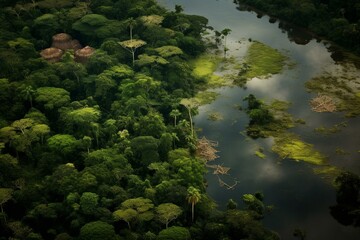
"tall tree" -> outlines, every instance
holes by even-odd
[[[126,40],[118,43],[122,46],[122,47],[129,51],[132,55],[132,64],[135,65],[135,53],[137,49],[147,44],[146,43],[146,42],[140,39],[129,39],[131,40]]]
[[[129,28],[129,35],[131,41],[133,38],[133,29],[136,24],[136,22],[133,18],[129,18],[126,22],[126,23]]]
[[[21,92],[21,93],[25,99],[26,101],[27,99],[30,103],[30,106],[32,109],[33,105],[33,96],[35,92],[35,90],[31,87],[33,86],[26,86]]]
[[[135,53],[137,49],[145,45],[146,43],[146,42],[140,39],[133,39],[133,29],[136,23],[136,21],[132,18],[131,18],[127,20],[127,24],[129,28],[129,34],[130,40],[119,42],[120,45],[127,50],[132,54],[132,63],[134,66],[135,62]]]
[[[195,137],[194,133],[194,129],[192,115],[192,110],[197,107],[198,107],[199,103],[198,102],[191,99],[187,99],[185,98],[180,101],[180,104],[184,106],[188,111],[189,118],[190,122],[191,134],[192,137]]]
[[[54,151],[64,155],[69,154],[73,152],[77,146],[77,141],[74,136],[66,134],[56,134],[48,139],[47,142],[50,149]]]
[[[176,128],[177,121],[177,117],[181,115],[181,112],[177,109],[173,109],[170,113],[169,115],[174,118],[174,125]]]
[[[80,206],[83,213],[87,215],[94,215],[98,206],[98,201],[99,197],[96,193],[88,192],[84,192],[81,197],[80,200]]]
[[[190,240],[191,238],[191,236],[189,230],[183,227],[176,226],[172,226],[172,227],[162,230],[159,234],[157,240]]]
[[[199,190],[199,189],[193,187],[189,187],[187,190],[188,195],[187,196],[188,203],[191,204],[192,212],[192,223],[194,220],[194,210],[195,204],[197,204],[201,199],[201,194]]]
[[[170,203],[163,203],[156,207],[157,219],[158,217],[159,221],[166,225],[166,228],[168,228],[168,224],[172,221],[176,219],[182,212],[181,208],[178,206],[174,204]]]
[[[121,208],[113,213],[115,220],[123,220],[127,222],[130,229],[131,226],[130,223],[133,222],[138,222],[149,221],[153,219],[154,215],[153,211],[154,205],[150,199],[140,197],[138,198],[129,199],[121,203]]]
[[[231,32],[233,30],[226,28],[222,30],[221,33],[223,35],[224,41],[224,58],[226,58],[226,54],[228,50],[227,45],[227,37]]]
[[[5,223],[7,222],[6,216],[3,209],[3,204],[4,204],[12,198],[12,194],[13,190],[10,188],[0,188],[0,203],[1,213],[3,216]]]
[[[179,13],[178,14],[183,12],[184,10],[182,6],[180,5],[175,5],[175,13]]]
[[[41,87],[36,90],[35,95],[35,101],[39,103],[43,103],[46,110],[47,109],[52,110],[52,109],[62,107],[67,105],[70,101],[70,93],[64,89],[63,88],[47,87]]]
[[[117,239],[117,237],[113,226],[108,223],[101,221],[94,221],[96,222],[92,222],[85,224],[80,230],[79,240],[112,240]]]

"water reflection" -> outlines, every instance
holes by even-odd
[[[297,27],[292,24],[288,23],[284,21],[278,21],[278,19],[274,17],[270,16],[268,19],[269,23],[274,23],[279,22],[278,26],[283,32],[287,34],[287,36],[290,41],[300,45],[305,45],[315,38],[315,35],[305,29]],[[257,18],[262,18],[265,14],[262,12],[254,8],[242,4],[238,4],[237,9],[240,11],[256,12]]]
[[[305,33],[293,30],[287,31],[286,26],[281,29],[275,24],[270,24],[268,15],[260,18],[258,14],[251,12],[241,12],[237,10],[231,0],[164,0],[171,10],[176,3],[182,5],[187,13],[203,15],[209,19],[209,24],[218,30],[229,28],[233,30],[228,37],[229,48],[232,54],[239,58],[245,54],[248,44],[247,39],[252,38],[282,51],[296,63],[294,67],[286,70],[282,73],[266,79],[252,79],[247,85],[247,89],[224,87],[216,90],[221,96],[211,104],[199,108],[199,114],[194,118],[196,127],[203,129],[197,134],[219,142],[220,158],[213,164],[223,164],[231,167],[230,174],[223,181],[240,181],[235,189],[231,191],[219,186],[218,178],[210,172],[207,174],[208,186],[208,194],[214,198],[223,209],[228,199],[232,198],[240,202],[241,196],[246,193],[263,192],[265,196],[265,203],[276,206],[270,215],[265,217],[264,223],[269,227],[279,232],[283,239],[293,239],[292,233],[295,228],[304,229],[307,233],[307,239],[341,239],[354,240],[359,238],[360,230],[343,226],[330,216],[329,207],[336,203],[335,191],[331,184],[313,173],[313,166],[302,162],[297,162],[290,159],[281,159],[271,151],[272,138],[252,140],[242,134],[248,122],[248,117],[243,111],[239,111],[235,106],[240,105],[244,107],[243,98],[252,92],[257,98],[270,102],[273,98],[292,102],[289,112],[296,118],[304,119],[306,124],[290,130],[300,136],[303,141],[314,144],[315,149],[327,155],[329,164],[360,172],[360,165],[356,160],[359,156],[358,152],[360,131],[360,121],[353,119],[348,120],[348,127],[332,135],[325,135],[317,134],[314,129],[321,126],[333,126],[344,121],[344,114],[340,113],[332,114],[320,114],[311,111],[308,102],[317,93],[308,93],[304,87],[305,82],[329,69],[336,69],[335,61],[331,57],[331,53],[323,44],[307,36],[303,39],[297,39]],[[219,121],[208,121],[208,112],[220,112],[225,120]],[[261,159],[255,155],[255,151],[262,147],[267,158]],[[351,154],[338,155],[335,151],[338,146]]]
[[[278,25],[278,27],[287,33],[288,38],[291,42],[295,42],[297,44],[301,45],[305,45],[309,43],[310,41],[314,39],[314,35],[304,29],[298,28],[290,24],[280,21]]]

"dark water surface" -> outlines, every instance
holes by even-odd
[[[273,99],[285,100],[292,103],[289,111],[294,117],[304,119],[306,124],[291,130],[300,136],[303,141],[314,144],[315,148],[327,156],[330,164],[360,174],[360,159],[358,150],[360,149],[360,123],[359,118],[346,119],[343,113],[316,113],[311,111],[308,102],[315,94],[307,92],[304,86],[306,81],[323,72],[339,67],[334,61],[324,43],[313,40],[308,41],[308,35],[304,41],[299,40],[300,32],[295,29],[287,27],[291,34],[279,28],[279,21],[271,24],[267,16],[258,18],[256,13],[237,10],[232,0],[158,0],[173,11],[175,4],[182,5],[186,13],[201,15],[207,17],[211,26],[220,31],[225,28],[229,28],[233,31],[228,37],[229,53],[237,58],[243,56],[248,46],[247,38],[262,42],[285,53],[297,65],[267,79],[253,79],[248,82],[246,90],[236,87],[225,87],[213,90],[220,93],[217,100],[210,104],[199,108],[199,113],[195,118],[196,127],[203,130],[197,134],[219,142],[219,158],[216,163],[231,167],[230,174],[222,179],[231,185],[238,180],[236,187],[232,190],[219,186],[218,178],[210,172],[207,176],[208,184],[208,193],[223,209],[229,197],[240,203],[242,194],[260,191],[264,192],[266,204],[275,206],[274,210],[264,219],[264,224],[279,233],[283,239],[295,239],[292,235],[294,229],[299,228],[306,231],[307,240],[356,240],[360,239],[360,229],[351,227],[343,226],[330,216],[329,207],[336,204],[335,191],[330,182],[319,175],[313,173],[314,166],[303,162],[299,162],[289,159],[281,159],[271,151],[272,138],[254,140],[250,140],[241,133],[248,122],[248,118],[244,112],[238,110],[235,105],[244,105],[242,99],[251,93],[268,103]],[[348,126],[338,133],[329,135],[321,135],[314,132],[314,128],[322,126],[329,127],[345,121]],[[222,114],[224,119],[220,121],[211,121],[207,119],[210,112],[218,112]],[[259,147],[263,147],[267,158],[261,159],[253,154]],[[336,154],[336,148],[342,148],[347,154]],[[296,41],[291,36],[296,36]],[[356,69],[355,73],[360,74]]]

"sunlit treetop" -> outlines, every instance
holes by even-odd
[[[144,24],[145,26],[156,25],[160,25],[162,22],[164,18],[163,16],[155,15],[150,15],[148,16],[144,16],[140,17],[140,19]]]
[[[135,49],[140,47],[146,44],[146,42],[142,40],[138,39],[132,39],[124,41],[123,41],[119,43],[122,46],[126,48],[130,48]]]
[[[152,55],[142,54],[137,57],[140,59],[135,61],[136,65],[142,66],[152,64],[160,64],[162,65],[170,63],[165,59],[163,57]]]
[[[170,57],[175,55],[179,55],[183,54],[183,51],[179,48],[178,47],[169,45],[170,46],[164,46],[156,48],[155,50],[160,56],[165,58]]]

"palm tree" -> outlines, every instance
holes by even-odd
[[[194,208],[195,204],[197,204],[201,199],[201,197],[200,190],[191,186],[187,190],[188,195],[187,196],[188,203],[191,204],[192,208],[192,223],[194,220]]]
[[[133,38],[133,29],[136,24],[136,22],[133,18],[129,18],[126,22],[127,26],[129,27],[130,39],[131,41]]]
[[[3,204],[4,204],[12,198],[12,196],[13,190],[9,188],[0,188],[0,206],[1,214],[3,217],[5,223],[7,223],[6,217],[6,213],[5,215],[3,208]]]
[[[130,39],[118,43],[122,46],[122,47],[129,51],[132,55],[132,61],[134,67],[135,57],[135,52],[137,49],[138,48],[146,44],[146,42],[140,39],[133,39],[133,29],[136,24],[136,20],[132,19],[134,18],[128,18],[130,19],[126,20],[126,23],[129,28]]]
[[[227,46],[226,45],[227,36],[231,33],[231,29],[226,28],[222,30],[221,33],[224,37],[224,58],[226,58],[226,53],[228,50]]]
[[[176,128],[177,120],[177,116],[180,116],[181,114],[181,112],[177,109],[173,109],[170,113],[169,115],[174,118],[174,125]]]
[[[190,123],[191,133],[191,137],[194,137],[194,131],[192,115],[192,109],[193,109],[199,106],[199,104],[196,100],[192,99],[185,98],[180,101],[180,104],[184,106],[188,111]]]
[[[31,109],[33,106],[33,96],[35,92],[35,90],[31,87],[33,86],[26,86],[25,89],[22,90],[21,93],[23,96],[23,97],[25,100],[29,100]]]

